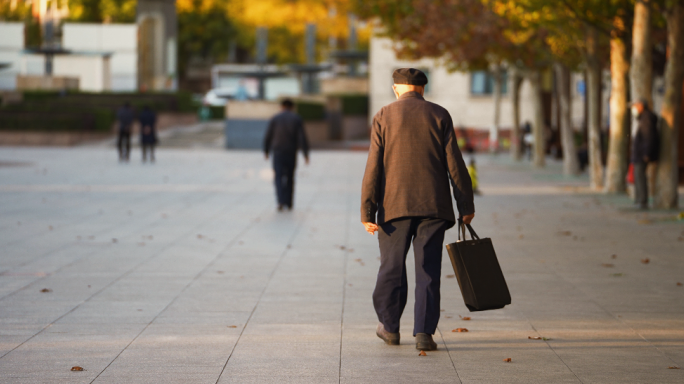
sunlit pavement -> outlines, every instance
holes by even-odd
[[[684,383],[684,285],[684,227],[673,212],[640,212],[629,210],[629,199],[590,193],[584,187],[586,179],[563,179],[558,163],[536,171],[528,163],[512,164],[506,156],[477,158],[483,195],[477,198],[474,226],[480,236],[492,238],[514,302],[503,310],[469,313],[463,303],[446,252],[443,263],[442,318],[436,336],[440,350],[419,357],[412,335],[412,296],[402,324],[402,346],[389,347],[374,335],[376,321],[371,298],[379,261],[377,239],[364,232],[359,220],[360,185],[366,157],[365,152],[313,152],[310,166],[301,165],[297,176],[295,209],[291,212],[276,213],[269,165],[258,152],[243,151],[159,149],[156,164],[143,164],[136,149],[129,164],[119,164],[111,148],[83,148],[71,149],[0,148],[0,383],[567,383]],[[455,241],[456,231],[451,229],[446,240]],[[414,259],[409,256],[411,282]],[[469,332],[451,332],[456,328],[467,328]]]

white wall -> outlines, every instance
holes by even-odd
[[[104,51],[113,53],[110,59],[111,77],[111,91],[137,91],[137,24],[103,24],[81,23],[65,23],[63,27],[63,47],[75,51]]]
[[[91,92],[100,92],[109,90],[110,81],[109,64],[109,58],[98,55],[59,55],[54,57],[53,65],[55,75],[64,76],[76,77],[80,79],[79,86],[79,90]]]
[[[20,22],[0,22],[0,63],[11,63],[10,67],[4,69],[0,69],[0,89],[9,90],[16,89],[16,76],[21,72],[21,52],[24,48],[24,24]]]
[[[449,73],[444,66],[439,66],[436,60],[426,59],[415,61],[398,60],[391,46],[391,40],[384,38],[372,37],[370,44],[370,106],[371,117],[384,106],[396,100],[391,89],[393,83],[391,75],[394,70],[401,67],[426,68],[429,72],[429,89],[425,96],[426,100],[437,103],[447,109],[451,115],[455,126],[463,125],[470,128],[487,129],[493,124],[493,97],[489,95],[470,95],[470,73],[460,72]],[[528,120],[533,122],[533,107],[529,82],[524,81],[521,89],[520,118],[521,124]],[[511,84],[508,84],[509,92],[502,97],[501,106],[500,125],[503,129],[512,127],[512,104],[510,94]],[[573,120],[578,129],[583,121],[583,101],[580,94],[574,89],[573,94]],[[582,80],[581,75],[573,75],[573,90],[576,86],[574,82]]]

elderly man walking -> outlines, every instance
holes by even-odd
[[[450,189],[451,184],[460,215],[465,223],[470,223],[474,216],[473,190],[467,168],[458,147],[451,117],[445,109],[424,99],[424,86],[429,82],[424,72],[411,68],[401,68],[393,73],[393,90],[398,100],[382,108],[374,117],[371,130],[371,144],[362,186],[361,219],[367,232],[374,234],[377,230],[381,257],[381,263],[373,296],[374,305],[379,321],[375,334],[390,345],[398,345],[400,341],[400,319],[407,302],[408,285],[405,260],[412,241],[414,249],[416,278],[413,334],[416,338],[416,348],[422,350],[435,350],[437,346],[432,337],[436,330],[440,314],[440,282],[443,244],[445,231],[456,223]]]

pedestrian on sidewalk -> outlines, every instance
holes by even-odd
[[[307,166],[309,162],[309,149],[308,142],[301,117],[294,112],[294,103],[289,99],[284,99],[281,103],[281,112],[277,114],[270,120],[264,140],[264,148],[265,158],[269,160],[269,155],[272,153],[278,211],[291,210],[293,206],[294,178],[296,166],[297,149],[301,147]]]
[[[156,127],[156,113],[151,110],[149,106],[144,106],[139,116],[140,126],[141,124],[140,140],[142,151],[142,161],[147,162],[147,154],[149,153],[151,162],[155,162],[154,149],[157,142]]]
[[[125,102],[123,106],[117,110],[116,118],[119,124],[118,131],[118,137],[117,146],[119,154],[119,161],[129,161],[130,155],[130,137],[132,126],[134,119],[134,114],[133,110],[128,102]]]
[[[470,223],[474,216],[473,190],[467,168],[458,146],[451,115],[441,106],[426,101],[423,96],[428,79],[423,72],[412,68],[402,68],[393,72],[393,90],[398,100],[382,108],[374,117],[371,129],[371,143],[362,187],[361,220],[367,232],[374,234],[377,230],[381,257],[381,263],[373,296],[374,305],[379,321],[375,334],[390,345],[398,345],[400,341],[400,319],[407,301],[408,287],[405,262],[408,249],[413,241],[416,276],[413,334],[416,338],[416,348],[422,350],[435,350],[437,346],[432,337],[436,330],[440,314],[440,284],[443,244],[445,231],[456,223],[450,189],[451,182],[459,213],[465,223]]]
[[[631,107],[631,111],[633,115],[637,120],[637,129],[632,144],[632,159],[634,174],[635,196],[635,205],[640,209],[648,209],[648,187],[647,168],[649,164],[658,160],[659,154],[659,137],[657,129],[657,115],[652,112],[645,100],[640,100],[633,103]]]

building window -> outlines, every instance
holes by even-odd
[[[470,90],[470,94],[479,96],[488,95],[492,95],[494,90],[494,79],[491,73],[487,71],[475,71],[471,73]],[[507,94],[508,80],[507,72],[503,70],[501,81],[501,90],[502,94]]]

